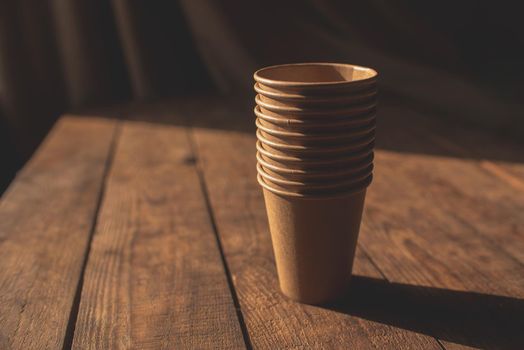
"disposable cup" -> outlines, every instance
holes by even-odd
[[[275,188],[285,191],[291,191],[301,193],[324,191],[328,191],[343,190],[348,188],[352,188],[367,179],[372,174],[373,164],[368,165],[368,167],[358,172],[347,178],[335,180],[336,179],[329,179],[325,181],[321,181],[289,180],[278,178],[267,173],[260,164],[257,164],[257,173],[263,178],[265,182],[271,185]]]
[[[280,173],[273,170],[260,164],[262,171],[270,177],[279,180],[283,180],[285,183],[280,183],[274,182],[282,188],[286,188],[288,190],[292,190],[296,187],[289,187],[285,181],[297,182],[306,185],[313,185],[329,183],[333,184],[332,188],[337,183],[343,183],[343,187],[348,187],[348,184],[343,181],[351,182],[350,179],[363,180],[365,177],[362,172],[367,171],[367,175],[372,174],[373,164],[369,164],[366,168],[353,171],[353,172],[347,170],[345,175],[335,176],[314,176],[316,177],[300,174],[292,174]],[[328,175],[329,171],[325,171]],[[266,181],[271,182],[271,179]],[[357,179],[356,175],[359,175]]]
[[[273,246],[280,286],[282,293],[292,299],[303,303],[320,304],[334,300],[345,293],[350,279],[367,187],[356,187],[345,192],[328,195],[312,196],[277,190],[266,184],[259,175],[258,180],[262,186]]]
[[[326,96],[317,96],[309,97],[302,95],[267,91],[261,88],[258,83],[255,83],[254,88],[258,95],[261,101],[272,105],[286,107],[309,108],[339,108],[343,106],[351,105],[361,103],[369,102],[376,98],[377,92],[376,88],[369,89],[350,94],[346,94],[338,95],[334,94]]]
[[[354,152],[359,152],[364,148],[369,147],[374,142],[375,138],[374,132],[357,139],[346,142],[343,144],[330,144],[324,145],[314,144],[286,144],[278,141],[274,141],[274,137],[270,140],[266,138],[266,134],[261,130],[257,130],[256,134],[259,141],[263,144],[265,149],[275,155],[294,155],[301,156],[306,158],[317,157],[327,158],[331,156],[339,156],[342,154],[347,155]]]
[[[374,142],[372,142],[365,147],[347,152],[308,155],[279,154],[274,152],[277,151],[258,141],[257,140],[256,147],[262,158],[271,164],[281,167],[286,167],[296,169],[302,169],[307,170],[329,168],[343,168],[353,163],[358,162],[373,154]]]
[[[281,179],[295,181],[315,182],[328,181],[338,181],[350,178],[354,175],[364,170],[373,164],[373,154],[372,154],[360,161],[347,163],[343,168],[334,169],[330,168],[310,169],[303,170],[305,169],[285,167],[266,161],[258,151],[256,156],[258,163],[259,163],[267,174],[276,178]]]
[[[375,113],[372,112],[365,114],[358,118],[342,119],[344,118],[330,119],[326,118],[316,119],[306,119],[270,116],[261,112],[257,105],[254,110],[255,114],[263,126],[265,126],[274,130],[289,131],[300,131],[304,132],[313,131],[318,132],[341,131],[367,124],[375,120]]]
[[[316,99],[331,98],[337,96],[347,96],[353,94],[359,94],[371,90],[377,90],[377,83],[376,80],[365,84],[356,86],[350,86],[343,88],[336,88],[309,89],[293,87],[272,87],[258,82],[256,83],[258,88],[266,93],[283,94],[290,94],[305,99]]]
[[[297,131],[293,131],[275,130],[262,124],[264,122],[257,119],[256,122],[257,129],[257,134],[266,140],[287,145],[295,145],[319,147],[329,147],[353,144],[358,141],[369,136],[374,136],[376,127],[376,122],[373,120],[367,124],[351,128],[337,132],[321,132]]]
[[[296,118],[308,119],[309,118],[313,119],[330,118],[343,118],[347,119],[354,118],[364,115],[376,110],[376,101],[348,106],[344,106],[343,108],[321,109],[307,109],[295,107],[287,107],[272,105],[266,102],[262,102],[258,94],[255,98],[255,102],[263,113],[276,117],[286,117],[293,116]]]
[[[261,121],[257,126],[258,174],[257,178],[263,190],[281,289],[284,295],[301,302],[316,304],[332,301],[345,292],[350,278],[367,186],[372,182],[372,161],[366,168],[347,178],[322,179],[319,183],[310,181],[306,178],[289,178],[289,174],[305,176],[349,171],[373,155],[377,73],[372,69],[348,64],[326,63],[303,63],[268,67],[255,72],[256,90],[261,95],[256,98]],[[351,125],[367,125],[370,129],[360,135]],[[347,123],[340,129],[338,123]]]
[[[366,89],[376,85],[378,73],[372,69],[355,65],[335,63],[298,63],[296,64],[289,64],[267,67],[259,70],[254,73],[254,80],[259,83],[260,88],[267,91],[305,95],[342,94]]]

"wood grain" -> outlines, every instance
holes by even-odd
[[[447,320],[462,319],[462,326],[426,328],[442,340],[445,347],[454,348],[463,345],[485,348],[522,348],[524,340],[520,333],[523,323],[518,314],[524,312],[524,280],[522,228],[524,224],[524,197],[516,196],[511,186],[481,169],[479,161],[454,154],[428,139],[428,131],[416,130],[416,125],[400,129],[386,123],[379,135],[383,135],[380,146],[389,150],[377,151],[375,179],[369,192],[360,242],[383,273],[390,281],[410,285],[441,289],[435,298],[436,305],[447,299],[449,309],[464,310],[463,305],[469,305],[469,319],[465,320],[460,312],[449,314]],[[403,145],[403,152],[389,151],[399,145]],[[442,324],[447,319],[436,317]],[[452,291],[462,292],[455,295]]]
[[[519,310],[523,311],[524,278],[522,264],[478,233],[482,228],[458,219],[455,213],[446,208],[446,201],[454,199],[437,180],[426,177],[432,170],[435,159],[424,161],[413,155],[400,155],[387,152],[378,152],[376,159],[376,177],[369,193],[360,242],[389,280],[410,285],[462,291],[464,301],[468,301],[468,293],[485,295],[470,309],[491,310],[494,316],[488,316],[489,312],[484,313],[484,319],[475,319],[480,325],[470,332],[471,321],[463,323],[463,328],[446,329],[437,334],[438,338],[482,348],[511,348],[522,342],[516,333],[506,333],[520,323],[514,314],[503,314],[509,308],[498,309],[499,299]],[[498,318],[497,327],[491,327],[490,318]],[[489,298],[488,295],[496,295],[507,298]],[[455,211],[460,215],[460,207],[455,205]],[[446,293],[441,293],[441,298],[446,298]],[[451,300],[459,305],[459,300]]]
[[[457,123],[450,127],[447,119],[437,116],[430,117],[414,110],[408,110],[403,113],[406,118],[418,118],[417,129],[430,137],[432,142],[439,146],[443,150],[448,150],[456,156],[466,159],[477,159],[479,167],[513,188],[520,191],[524,191],[524,143],[512,136],[493,132],[489,133],[477,127],[462,123]]]
[[[273,255],[261,191],[255,179],[254,134],[197,128],[193,132],[198,148],[198,159],[203,170],[219,232],[238,295],[253,347],[258,349],[291,348],[337,348],[442,349],[432,337],[352,316],[352,308],[360,301],[349,296],[349,306],[328,308],[303,305],[288,300],[279,293]],[[359,248],[354,269],[356,274],[383,280],[378,271]],[[215,125],[227,126],[227,120]],[[244,123],[236,115],[238,124]],[[362,283],[357,279],[353,283]]]
[[[126,348],[149,349],[197,348],[245,348],[244,342],[213,229],[199,182],[185,128],[133,122],[125,122],[109,176],[87,266],[73,345],[75,349],[103,349]]]
[[[430,204],[436,210],[445,211],[447,216],[461,222],[465,230],[471,231],[482,244],[504,252],[513,259],[524,265],[524,218],[521,214],[524,209],[524,196],[515,194],[520,192],[511,184],[501,179],[485,169],[485,159],[473,157],[469,158],[441,142],[435,142],[435,132],[427,128],[427,122],[412,124],[402,122],[401,115],[409,115],[409,112],[401,112],[397,109],[383,111],[393,122],[403,124],[402,128],[395,127],[390,120],[385,120],[379,129],[379,147],[391,150],[397,149],[396,145],[401,145],[406,150],[411,149],[416,151],[419,155],[404,151],[397,156],[396,152],[387,153],[392,157],[396,157],[398,163],[395,167],[395,171],[408,170],[403,173],[405,186],[416,186],[418,195],[426,199],[425,204]],[[385,171],[391,178],[391,171],[388,167]],[[424,120],[424,116],[419,116],[416,120]],[[439,135],[439,141],[444,137]],[[388,163],[393,166],[393,161]],[[411,119],[415,119],[416,113]]]
[[[3,196],[0,203],[0,349],[62,349],[69,318],[81,272],[103,180],[104,171],[115,129],[115,122],[94,118],[79,118],[65,117],[60,120],[34,156],[17,177]]]

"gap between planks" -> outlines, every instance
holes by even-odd
[[[167,345],[199,344],[203,347],[228,343],[228,348],[246,348],[229,288],[214,235],[187,137],[187,127],[165,127],[151,122],[144,123],[131,121],[124,124],[110,171],[86,270],[73,342],[73,348],[114,346],[118,344]],[[152,274],[164,263],[170,264],[161,269],[158,276]],[[162,184],[173,188],[162,190]],[[98,283],[100,274],[104,282]]]
[[[91,226],[90,225],[87,247],[82,264],[80,275],[70,313],[63,344],[63,350],[67,350],[72,348],[73,339],[78,315],[85,273],[95,231],[101,206],[104,196],[106,188],[108,176],[113,162],[122,128],[122,121],[117,121],[113,131],[112,138],[108,153],[104,167],[102,181],[98,195],[95,209]]]
[[[0,282],[2,311],[0,315],[0,348],[63,348],[64,340],[75,298],[84,256],[89,244],[89,233],[93,218],[116,122],[91,115],[87,118],[64,114],[57,122],[33,156],[18,174],[0,200],[0,260],[1,264]]]
[[[186,129],[186,133],[192,155],[194,159],[194,163],[203,196],[210,220],[213,231],[220,254],[221,259],[226,275],[227,281],[232,298],[244,341],[247,349],[251,349],[253,348],[242,312],[238,297],[227,261],[225,255],[212,207],[210,202],[209,193],[205,180],[204,174],[200,164],[201,159],[199,156],[193,133],[193,127],[189,126]]]

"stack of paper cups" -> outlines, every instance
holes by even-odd
[[[306,63],[274,66],[259,70],[254,74],[256,91],[257,159],[258,180],[263,189],[281,289],[285,295],[298,301],[315,304],[333,300],[346,290],[350,277],[366,191],[372,179],[377,87],[377,74],[373,69],[346,64],[320,63]]]

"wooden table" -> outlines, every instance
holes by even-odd
[[[255,177],[255,142],[252,110],[216,98],[201,98],[126,106],[83,114],[63,116],[27,165],[4,194],[0,206],[0,349],[116,349],[235,348],[360,349],[457,349],[466,347],[524,349],[524,147],[482,132],[429,118],[426,111],[412,110],[386,102],[379,115],[375,179],[369,191],[350,292],[339,302],[324,307],[303,305],[285,299],[279,292],[262,194]]]

